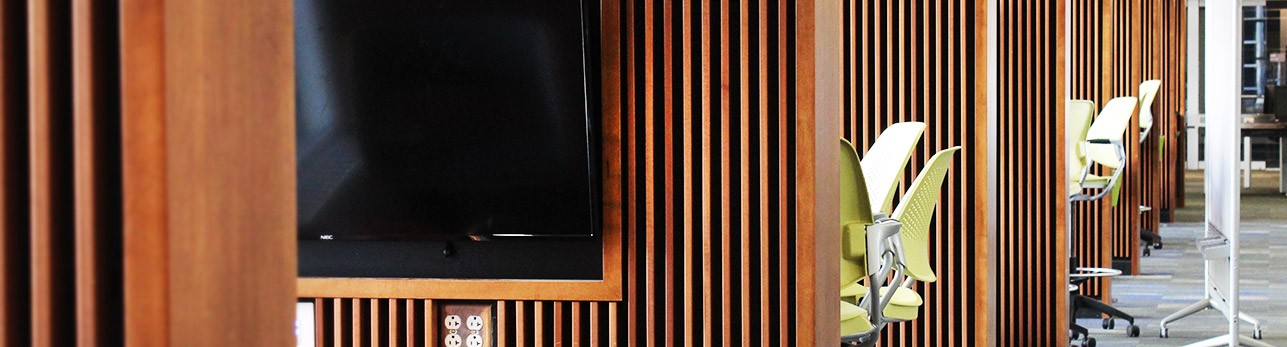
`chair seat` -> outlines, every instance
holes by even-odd
[[[866,310],[856,305],[845,302],[840,302],[841,318],[841,332],[842,336],[867,332],[873,329],[869,316]]]
[[[1111,182],[1111,177],[1092,174],[1087,174],[1084,182],[1080,183],[1081,187],[1095,189],[1106,187]],[[1071,178],[1074,183],[1082,179],[1081,174],[1076,174]]]
[[[899,320],[912,320],[918,317],[920,307],[923,303],[922,297],[915,291],[909,288],[898,287],[891,299],[889,304],[884,307],[883,316]],[[858,283],[854,283],[841,290],[841,297],[850,297],[861,298],[866,296],[868,292],[868,288]],[[886,294],[889,288],[881,288],[882,296]]]

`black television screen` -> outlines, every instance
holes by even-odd
[[[599,178],[597,82],[593,26],[598,11],[579,0],[536,1],[518,0],[313,0],[296,2],[298,220],[300,240],[474,240],[511,236],[592,236],[598,234]]]

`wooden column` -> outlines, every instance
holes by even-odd
[[[132,345],[291,345],[291,326],[295,296],[295,216],[294,119],[293,21],[290,1],[194,1],[126,0],[121,2],[122,43],[124,215],[124,271],[126,343]]]

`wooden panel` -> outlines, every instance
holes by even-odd
[[[903,182],[908,185],[930,157],[939,150],[958,145],[964,146],[949,174],[931,232],[931,264],[940,277],[936,283],[918,285],[917,289],[925,299],[919,319],[891,326],[880,341],[884,345],[951,346],[988,345],[987,304],[987,229],[985,212],[987,203],[986,62],[986,1],[879,2],[848,2],[844,11],[845,48],[843,54],[846,79],[843,86],[845,121],[838,134],[852,140],[863,154],[884,128],[896,122],[921,121],[928,125],[923,139],[913,155]]]
[[[126,340],[130,345],[288,345],[293,339],[290,326],[295,290],[294,141],[286,135],[294,132],[291,4],[283,1],[229,1],[173,2],[130,0],[121,2],[124,139],[123,151],[125,240]]]
[[[488,286],[537,302],[497,297],[498,341],[502,346],[584,345],[731,345],[752,344],[811,345],[837,339],[835,309],[818,298],[834,299],[834,293],[815,289],[830,279],[835,252],[816,249],[834,235],[812,230],[829,215],[826,189],[815,188],[835,172],[812,159],[835,157],[814,144],[825,141],[831,151],[834,137],[813,135],[839,116],[816,108],[813,85],[827,85],[813,48],[838,44],[838,25],[815,31],[812,17],[821,8],[841,6],[835,1],[751,0],[626,0],[602,2],[604,132],[620,134],[604,140],[605,172],[617,176],[604,190],[620,198],[621,213],[604,218],[620,231],[621,275],[618,301],[569,300],[585,293],[554,293],[509,285]],[[354,302],[376,302],[376,297],[423,299],[473,299],[496,294],[465,293],[463,289],[448,297],[391,281],[378,288],[357,282],[329,281],[361,293]],[[356,341],[376,334],[368,317],[324,314],[321,336],[335,335],[342,329]],[[345,310],[344,301],[321,300],[323,312]],[[418,321],[430,318],[431,310],[398,313]],[[425,341],[438,341],[439,332],[424,330]],[[388,334],[412,334],[389,330],[380,339],[401,339]],[[337,338],[323,345],[348,345]]]
[[[998,345],[1066,345],[1068,323],[1066,282],[1068,253],[1066,237],[1065,214],[1067,177],[1064,173],[1064,48],[1064,0],[1036,1],[1003,0],[998,2],[997,141],[997,242],[995,258],[999,272],[995,281],[997,289],[996,326]]]

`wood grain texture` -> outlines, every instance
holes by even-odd
[[[238,345],[258,344],[285,345],[291,343],[291,304],[295,299],[294,143],[287,134],[294,132],[292,18],[290,2],[227,1],[213,2],[170,2],[131,0],[121,3],[125,117],[124,167],[126,240],[126,337],[129,344]]]
[[[162,0],[130,0],[121,2],[122,96],[122,157],[124,201],[124,228],[132,231],[123,238],[124,301],[128,307],[124,314],[127,345],[161,346],[169,344],[171,333],[169,327],[169,253],[167,201],[166,158],[166,113],[164,22]]]
[[[603,192],[618,198],[620,213],[605,216],[605,224],[619,229],[621,237],[610,241],[620,248],[618,297],[597,297],[559,283],[462,283],[440,280],[299,280],[301,297],[339,297],[346,301],[375,302],[392,296],[410,301],[473,299],[497,299],[498,341],[502,346],[573,345],[702,345],[765,344],[802,345],[838,338],[833,322],[833,308],[817,298],[835,299],[832,292],[813,289],[828,277],[801,268],[826,270],[834,256],[814,250],[831,231],[804,236],[802,232],[817,224],[818,213],[801,211],[803,205],[812,209],[826,194],[800,195],[801,186],[817,183],[816,174],[831,174],[834,169],[813,169],[813,157],[834,157],[811,152],[814,140],[834,144],[825,115],[815,115],[814,96],[801,88],[801,73],[814,78],[816,62],[802,67],[800,61],[813,56],[813,30],[801,31],[801,23],[824,6],[839,6],[839,2],[806,3],[786,0],[627,0],[602,2],[603,126],[611,136],[603,141],[605,174],[614,176]],[[320,323],[326,337],[341,328],[353,337],[412,332],[371,330],[371,324],[335,324],[336,320],[361,317],[323,315],[331,321]],[[431,320],[431,311],[403,311],[398,319]],[[323,299],[323,311],[343,310],[345,305]],[[437,341],[442,333],[425,329],[425,341]],[[336,339],[322,345],[348,345]],[[800,120],[806,111],[814,121]],[[830,192],[835,190],[812,188],[808,191]],[[813,133],[827,128],[825,137]]]

